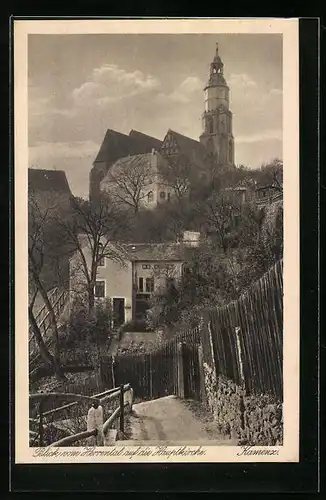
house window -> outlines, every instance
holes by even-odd
[[[103,256],[104,248],[103,250],[103,245],[100,244],[98,250],[98,266],[100,267],[104,267],[105,265],[105,256]]]
[[[154,290],[154,278],[146,278],[146,292],[149,293],[153,292]]]
[[[151,267],[151,266],[147,264],[143,264],[142,267],[142,269],[150,269]]]
[[[154,195],[152,191],[150,191],[147,196],[148,200],[149,203],[153,202],[154,198]]]
[[[160,197],[161,199],[165,199],[166,197],[166,193],[163,191],[160,192]]]
[[[94,293],[95,297],[100,298],[104,298],[105,296],[105,281],[101,280],[102,281],[96,281],[96,283]]]
[[[139,291],[142,292],[143,292],[143,278],[139,278]]]
[[[169,193],[168,192],[167,197],[168,202],[170,202],[171,198],[171,193]]]

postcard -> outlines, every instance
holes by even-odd
[[[14,20],[15,326],[15,460],[17,464],[66,463],[299,462],[299,68],[298,19],[145,19],[100,19]]]

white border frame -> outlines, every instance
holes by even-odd
[[[17,250],[15,254],[15,283],[15,303],[21,306],[16,308],[15,325],[16,338],[15,349],[15,383],[16,387],[15,400],[15,463],[44,463],[147,462],[297,462],[299,458],[299,244],[299,70],[298,19],[246,19],[151,19],[135,20],[131,19],[111,20],[14,20],[14,103],[15,117],[14,124],[15,158],[15,240]],[[58,448],[52,453],[40,454],[28,446],[28,317],[27,311],[28,295],[27,264],[27,178],[28,174],[27,85],[27,56],[28,34],[39,34],[126,33],[176,33],[244,33],[283,34],[283,151],[284,173],[284,374],[284,446],[272,448],[277,451],[272,455],[243,455],[238,447],[225,447],[203,446],[204,454],[195,456],[187,455],[173,456],[157,454],[154,446],[150,456],[133,455],[133,448],[124,455],[114,456],[111,448],[101,447],[102,455],[86,454],[84,448],[73,448],[75,455],[71,453],[71,448]],[[179,446],[167,448],[172,451]]]

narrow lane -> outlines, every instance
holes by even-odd
[[[203,443],[209,441],[213,445],[217,440],[220,444],[236,446],[237,442],[226,439],[222,436],[213,440],[211,435],[206,431],[203,423],[198,420],[192,412],[183,403],[180,399],[174,396],[168,396],[162,398],[136,404],[133,407],[133,413],[130,418],[132,432],[131,441],[176,443],[185,442],[185,443],[198,442]],[[127,444],[124,440],[119,444]]]

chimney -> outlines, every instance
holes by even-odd
[[[183,234],[183,244],[190,247],[198,247],[200,243],[200,232],[192,231],[184,231]]]

